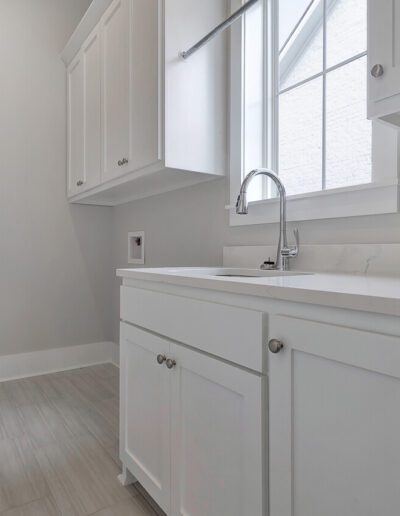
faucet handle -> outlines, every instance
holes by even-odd
[[[295,240],[295,245],[293,246],[289,246],[290,250],[289,251],[289,257],[297,257],[299,253],[300,245],[299,231],[297,227],[296,229],[293,230],[293,232]]]
[[[295,245],[291,246],[292,245],[288,245],[287,247],[281,249],[281,254],[283,257],[290,258],[298,257],[300,245],[299,231],[297,228],[292,232],[294,233],[295,241]]]
[[[297,250],[298,253],[300,246],[299,229],[297,228],[296,227],[293,231],[294,236],[295,240],[295,246]]]

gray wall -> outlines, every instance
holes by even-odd
[[[0,91],[0,355],[107,340],[111,335],[113,310],[110,293],[113,284],[112,213],[111,208],[71,206],[66,201],[66,87],[65,68],[59,57],[60,52],[89,4],[89,0],[0,0],[0,58],[1,68]]]
[[[127,267],[127,231],[144,230],[146,234],[146,266],[184,266],[213,265],[222,264],[222,247],[229,245],[252,245],[273,244],[277,242],[278,224],[269,224],[234,227],[229,227],[228,212],[223,208],[228,202],[228,179],[210,182],[116,207],[114,213],[114,231],[117,266]],[[400,243],[400,214],[310,221],[289,224],[289,227],[299,227],[302,241],[309,244],[322,243]]]

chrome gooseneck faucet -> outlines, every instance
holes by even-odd
[[[289,266],[289,259],[292,258],[297,257],[299,253],[299,234],[298,229],[294,230],[296,245],[292,246],[288,246],[287,240],[286,219],[286,193],[284,185],[277,175],[273,171],[263,168],[252,170],[247,176],[246,176],[242,183],[236,205],[236,214],[247,215],[248,213],[247,188],[252,180],[259,175],[264,175],[272,179],[277,187],[280,197],[280,229],[277,256],[274,269],[281,270],[288,270]],[[265,268],[263,264],[260,268]]]

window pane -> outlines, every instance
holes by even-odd
[[[367,91],[366,82],[366,58],[364,57],[327,74],[326,157],[326,188],[332,188],[348,186],[371,182],[371,136],[372,132],[371,123],[366,117],[366,95]]]
[[[367,47],[367,0],[328,0],[327,23],[327,64],[328,68],[345,60],[365,51]]]
[[[280,95],[279,150],[279,175],[283,182],[289,195],[297,194],[320,190],[322,186],[322,78],[317,78],[301,86]]]
[[[259,168],[263,166],[263,3],[259,2],[247,12],[245,20],[245,68],[244,113],[244,175],[255,168]],[[251,201],[262,199],[262,178],[256,178],[249,187],[248,194],[248,200]]]
[[[279,16],[279,48],[281,49],[299,22],[310,4],[311,0],[279,0],[279,7],[280,11]]]
[[[321,72],[323,65],[323,1],[319,0],[309,1],[305,3],[304,0],[286,0],[280,2],[280,31],[284,33],[288,33],[288,27],[293,25],[292,30],[294,30],[291,36],[282,43],[279,60],[280,66],[280,90],[284,89],[290,86]],[[302,10],[294,24],[292,9],[295,4],[298,8],[301,3]]]

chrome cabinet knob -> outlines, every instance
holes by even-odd
[[[166,361],[166,365],[168,369],[171,369],[176,366],[176,361],[172,359],[167,359]]]
[[[284,346],[282,342],[276,339],[271,339],[268,344],[268,349],[269,347],[270,352],[276,354],[280,352]]]
[[[81,180],[80,180],[79,181],[78,180],[76,184],[77,186],[81,186],[85,183]]]
[[[157,360],[158,364],[162,365],[167,359],[165,355],[159,354],[157,356]]]
[[[372,77],[377,78],[381,77],[384,73],[384,69],[382,65],[380,64],[376,64],[372,67],[371,72]]]
[[[118,161],[118,166],[122,166],[128,163],[128,159],[127,158],[123,158],[123,159]]]

